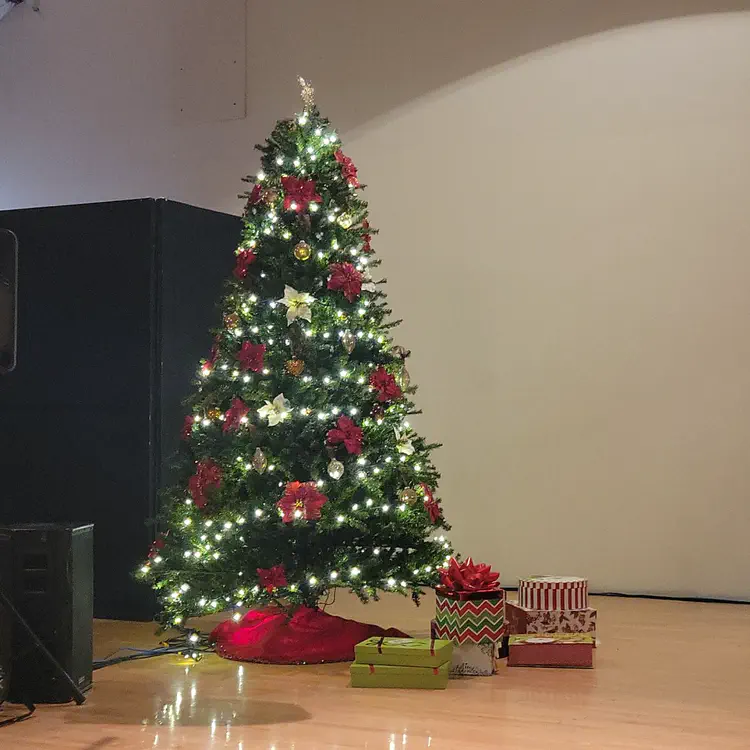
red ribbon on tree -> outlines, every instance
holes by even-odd
[[[361,294],[363,275],[349,262],[331,264],[329,268],[331,275],[328,280],[327,287],[330,290],[341,290],[348,301],[352,302]]]
[[[237,358],[240,364],[240,370],[245,371],[250,370],[257,373],[263,369],[264,365],[264,356],[266,348],[264,344],[254,344],[245,340],[242,345],[237,355]]]
[[[315,482],[302,483],[298,481],[286,483],[285,493],[276,504],[282,512],[282,519],[284,523],[289,523],[300,517],[306,520],[316,520],[320,518],[322,506],[328,502],[328,498],[316,490]]]
[[[334,445],[343,443],[348,453],[357,455],[361,453],[362,449],[362,429],[355,424],[352,419],[346,416],[340,416],[337,422],[337,427],[328,431],[327,436],[327,441],[329,445]]]
[[[225,433],[238,430],[241,424],[243,419],[247,417],[249,409],[242,399],[235,397],[232,401],[230,407],[225,414],[225,418],[224,422],[223,431]]]
[[[256,254],[251,249],[243,249],[236,255],[236,264],[232,274],[238,279],[244,279],[247,275],[249,267],[257,258]]]
[[[370,376],[369,381],[370,385],[377,391],[377,397],[378,401],[383,402],[393,401],[401,398],[402,392],[393,375],[389,373],[380,365]]]
[[[249,197],[248,202],[251,205],[255,205],[260,201],[262,192],[262,188],[260,184],[255,183]]]
[[[334,156],[337,162],[342,165],[341,172],[343,178],[346,179],[349,185],[356,188],[360,186],[360,185],[357,175],[357,169],[351,158],[347,156],[339,149],[335,152]]]
[[[207,504],[208,500],[206,493],[210,490],[217,489],[221,483],[222,471],[219,465],[211,459],[205,459],[198,463],[195,475],[191,477],[188,484],[191,495],[196,506],[202,509]]]
[[[184,419],[183,428],[181,434],[182,440],[188,440],[192,433],[194,422],[194,417],[191,415],[186,415]]]
[[[452,593],[459,594],[464,593],[497,592],[499,588],[499,580],[500,574],[492,571],[491,566],[484,564],[475,564],[470,556],[463,562],[459,563],[455,558],[451,558],[447,569],[439,569],[439,573],[441,581],[441,586],[437,588],[439,593],[447,594]]]
[[[424,505],[429,515],[431,522],[434,524],[440,520],[442,513],[439,503],[434,497],[431,488],[424,483],[420,483],[420,487],[422,488],[424,495]]]
[[[369,226],[369,221],[365,219],[362,223],[362,228],[364,232],[362,236],[363,243],[362,252],[367,253],[373,252],[371,245],[372,236],[369,232],[370,224]]]
[[[258,568],[256,572],[258,573],[260,583],[268,593],[272,593],[276,589],[287,585],[287,580],[285,574],[285,569],[283,564],[279,564],[268,569],[264,569]]]
[[[284,210],[292,209],[299,213],[307,208],[310,202],[322,202],[322,197],[316,191],[316,180],[303,180],[293,176],[284,176],[281,180],[285,196],[284,199]]]

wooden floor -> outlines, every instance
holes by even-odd
[[[333,750],[339,748],[366,748],[370,750],[485,750],[492,749],[547,750],[551,748],[721,750],[750,749],[750,606],[601,598],[593,602],[599,609],[601,642],[595,670],[507,669],[504,664],[496,677],[452,680],[447,691],[355,690],[348,686],[347,665],[284,667],[232,663],[211,655],[192,667],[167,657],[106,668],[95,674],[95,685],[85,706],[40,707],[31,721],[0,729],[0,747],[12,750],[116,750],[120,748],[272,750]],[[429,599],[419,610],[397,596],[366,607],[342,596],[331,612],[403,628],[417,635],[426,633],[434,605]],[[154,645],[153,626],[100,621],[96,625],[96,653],[102,657],[120,645]]]

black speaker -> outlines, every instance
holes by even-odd
[[[146,199],[82,205],[48,207],[0,212],[0,226],[12,230],[18,241],[18,299],[17,360],[15,370],[0,377],[0,525],[19,522],[64,522],[73,517],[96,524],[94,616],[145,621],[154,615],[154,600],[148,587],[132,577],[156,535],[152,523],[157,510],[159,489],[170,482],[170,458],[178,446],[184,415],[182,403],[213,340],[209,330],[222,324],[218,302],[224,280],[230,275],[241,228],[240,218],[165,200]]]
[[[11,230],[0,228],[0,372],[7,373],[14,369],[16,360],[16,337],[17,323],[16,319],[17,303],[17,271],[18,251],[17,238]]]
[[[15,607],[55,659],[70,676],[81,691],[89,689],[92,683],[93,643],[93,525],[51,524],[16,525],[6,530],[11,536],[11,598]],[[73,697],[70,686],[61,676],[39,648],[34,645],[20,626],[13,626],[13,669],[10,682],[10,701],[21,703],[61,703],[70,701]]]
[[[7,699],[9,691],[11,671],[11,614],[5,607],[0,598],[0,705]],[[6,532],[0,529],[0,590],[10,597],[12,588],[11,577],[11,536]]]

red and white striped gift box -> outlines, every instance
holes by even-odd
[[[576,577],[534,576],[528,578],[520,579],[518,591],[520,607],[536,610],[582,610],[588,607],[588,580]]]

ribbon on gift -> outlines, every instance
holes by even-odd
[[[437,587],[437,591],[441,594],[459,599],[476,598],[478,594],[482,594],[482,598],[489,598],[499,592],[499,582],[500,574],[492,571],[491,566],[481,563],[475,564],[470,556],[463,562],[459,562],[452,557],[447,568],[439,570],[441,585]]]

